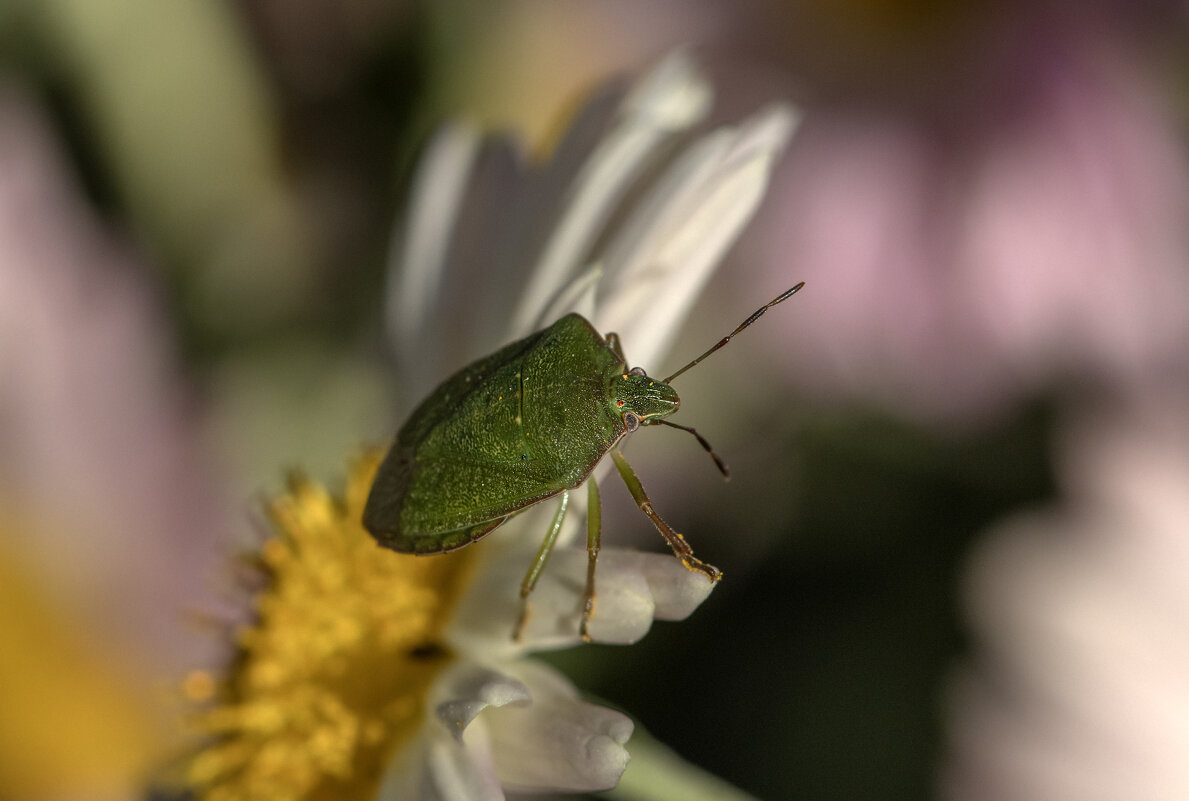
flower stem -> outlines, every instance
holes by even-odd
[[[617,787],[598,795],[611,801],[723,801],[757,801],[754,797],[732,786],[723,780],[688,762],[637,726],[629,745],[631,760]]]

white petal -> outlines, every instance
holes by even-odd
[[[509,338],[523,336],[544,323],[543,314],[550,300],[573,275],[606,221],[650,157],[665,140],[700,119],[709,105],[709,88],[684,54],[678,53],[666,59],[641,80],[624,102],[617,123],[592,154],[570,188],[567,207],[533,272],[512,320]]]
[[[625,113],[638,118],[650,118],[657,129],[681,130],[701,120],[708,110],[712,99],[712,90],[700,74],[694,61],[685,50],[678,50],[670,53],[636,84],[624,102]]]
[[[600,264],[595,264],[582,273],[561,291],[542,316],[543,320],[555,320],[571,312],[575,312],[589,319],[594,313],[597,286],[604,273]]]
[[[422,349],[433,344],[427,337],[419,336],[425,325],[426,315],[433,313],[444,274],[443,267],[457,217],[480,145],[480,134],[473,126],[457,123],[442,128],[432,139],[418,165],[413,181],[408,219],[394,234],[389,267],[386,319],[390,338],[399,348]],[[420,351],[420,357],[434,363],[433,355]],[[415,361],[402,352],[404,364]]]
[[[647,583],[655,608],[654,619],[674,621],[685,619],[707,598],[715,585],[705,574],[688,569],[677,559],[667,554],[642,553],[624,550],[609,553],[609,561],[623,571],[637,570]],[[604,563],[600,557],[600,567]]]
[[[548,667],[527,661],[501,664],[499,672],[466,662],[454,667],[436,683],[431,696],[440,700],[435,717],[427,722],[415,740],[398,754],[386,772],[377,797],[383,801],[503,801],[502,785],[528,789],[597,790],[614,787],[626,767],[629,755],[623,747],[633,731],[633,721],[620,713],[580,700],[570,682]]]
[[[624,746],[633,731],[633,722],[621,713],[580,700],[569,681],[540,663],[520,662],[508,668],[528,687],[533,697],[531,705],[488,710],[484,717],[490,736],[494,764],[502,785],[515,789],[585,791],[609,789],[615,786],[627,765],[629,756]]]
[[[437,721],[428,721],[425,728],[416,740],[401,750],[386,771],[377,794],[379,801],[505,801],[492,758],[490,742],[482,726],[470,727],[474,730],[466,746],[439,731],[432,731]]]
[[[503,674],[472,663],[461,663],[447,671],[435,685],[432,698],[437,718],[451,735],[461,741],[463,731],[480,712],[491,706],[496,707],[529,700],[529,691],[519,682]]]
[[[796,126],[797,116],[790,107],[779,103],[760,112],[736,129],[722,128],[705,136],[668,169],[602,256],[610,281],[607,299],[593,321],[600,331],[616,331],[621,335],[633,364],[655,365],[722,256],[752,216],[767,187],[773,164]]]
[[[386,771],[379,798],[394,801],[409,799],[465,801],[500,801],[504,798],[496,775],[486,726],[477,717],[485,710],[512,704],[527,704],[531,698],[530,692],[519,679],[471,662],[460,662],[447,670],[434,685],[428,701],[436,714],[424,724],[416,740],[400,752]]]

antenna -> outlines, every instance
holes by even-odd
[[[725,480],[729,480],[730,476],[727,466],[711,447],[708,441],[693,428],[670,422],[664,419],[656,419],[653,422],[685,431],[693,435],[699,443],[710,455]]]
[[[670,376],[664,379],[665,384],[671,383],[675,378],[696,365],[713,353],[724,346],[736,335],[756,321],[770,308],[784,301],[796,293],[804,286],[804,282],[800,282],[757,310],[751,315],[732,332],[726,336],[704,353],[678,370]],[[700,436],[699,440],[707,450],[714,453]],[[720,470],[723,468],[720,462]]]

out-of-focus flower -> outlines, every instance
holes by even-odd
[[[179,745],[176,715],[160,688],[189,666],[213,662],[212,640],[184,624],[194,612],[211,610],[217,533],[229,527],[212,474],[205,463],[168,348],[169,337],[153,297],[139,279],[146,271],[128,245],[108,230],[82,199],[44,112],[29,92],[9,83],[0,85],[0,571],[4,572],[0,623],[0,792],[26,798],[116,799],[140,795],[147,772]]]
[[[622,714],[580,701],[568,680],[524,656],[530,651],[577,644],[587,555],[584,549],[558,547],[533,595],[532,612],[519,642],[510,638],[519,612],[518,585],[546,525],[542,507],[517,516],[482,543],[449,555],[421,558],[380,550],[361,526],[362,507],[378,462],[369,454],[352,472],[344,501],[301,479],[271,507],[276,534],[260,553],[268,584],[257,604],[259,620],[240,635],[241,657],[224,685],[198,674],[195,695],[220,684],[220,702],[205,719],[208,731],[223,735],[191,763],[190,781],[212,799],[338,797],[501,799],[502,787],[577,791],[613,787],[626,766],[631,721]],[[618,330],[633,362],[651,363],[660,355],[718,260],[758,205],[774,160],[793,129],[792,111],[775,105],[735,128],[721,128],[671,150],[708,108],[709,90],[682,54],[664,61],[620,102],[602,96],[585,112],[548,165],[528,169],[507,143],[483,143],[474,130],[449,127],[431,143],[414,181],[412,206],[395,252],[389,321],[402,379],[413,399],[464,363],[573,309],[584,313],[601,331]],[[606,547],[599,556],[597,613],[589,625],[592,640],[627,644],[644,635],[654,618],[683,619],[707,596],[713,584],[667,555],[630,553]]]
[[[810,393],[873,397],[920,419],[976,419],[1073,373],[1127,383],[1181,357],[1189,328],[1189,164],[1144,42],[1129,18],[1150,14],[1143,4],[1090,11],[1081,3],[1046,2],[967,9],[970,18],[927,29],[936,38],[932,63],[890,66],[880,75],[840,92],[826,77],[749,250],[777,270],[792,261],[814,289],[815,302],[781,320],[799,346],[786,359],[798,385]]]
[[[1171,801],[1189,796],[1189,549],[1189,398],[1179,391],[1086,415],[1071,429],[1060,464],[1067,497],[1064,507],[1020,517],[995,529],[973,561],[969,582],[969,602],[977,645],[973,661],[957,685],[951,715],[951,756],[943,787],[947,797],[964,801],[1063,801],[1124,798],[1139,801]]]
[[[225,530],[227,521],[173,366],[164,327],[133,250],[106,230],[81,200],[54,145],[55,137],[30,98],[11,86],[0,89],[0,376],[0,508],[8,503],[17,517],[35,520],[39,535],[20,544],[23,554],[73,603],[87,609],[100,597],[107,612],[100,632],[128,643],[157,643],[177,635],[179,618],[209,606],[212,573],[217,562],[216,531]],[[147,647],[138,655],[175,671],[200,659],[197,640],[173,648]]]

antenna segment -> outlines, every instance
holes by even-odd
[[[699,363],[707,357],[724,346],[736,335],[755,322],[770,308],[784,301],[796,293],[804,286],[804,282],[800,282],[754,312],[732,332],[723,338],[707,351],[675,372],[670,376],[664,379],[665,384],[670,383],[677,377]]]

